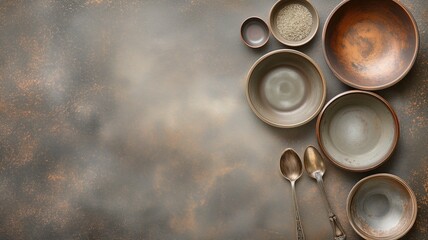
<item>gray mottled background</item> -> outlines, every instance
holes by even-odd
[[[315,121],[295,129],[279,129],[268,126],[257,119],[248,106],[245,97],[245,76],[254,61],[268,51],[283,47],[272,36],[266,48],[253,51],[240,42],[239,30],[241,22],[249,16],[258,15],[265,19],[275,1],[183,0],[132,1],[110,0],[65,1],[43,0],[38,1],[0,0],[0,239],[295,239],[290,186],[279,174],[279,157],[284,147],[293,147],[300,155],[309,143],[317,146],[315,135]],[[405,239],[426,239],[428,220],[427,96],[428,92],[427,5],[423,0],[402,0],[414,15],[419,26],[421,46],[415,65],[406,78],[396,85],[378,93],[391,102],[399,117],[402,133],[397,150],[388,163],[373,172],[359,174],[346,172],[327,163],[326,188],[333,207],[344,226],[349,239],[359,239],[348,223],[345,211],[346,196],[353,185],[363,177],[376,172],[388,172],[398,175],[408,182],[417,195],[419,206],[417,222]],[[297,191],[304,228],[308,239],[331,239],[331,230],[315,182],[305,175],[297,182]],[[308,54],[320,65],[327,80],[329,99],[348,88],[334,77],[324,61],[321,45],[321,29],[329,13],[340,0],[320,1],[312,1],[319,11],[321,27],[313,41],[297,49]]]

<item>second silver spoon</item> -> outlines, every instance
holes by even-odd
[[[333,229],[334,235],[334,240],[342,240],[346,239],[345,233],[341,225],[336,216],[333,212],[328,201],[325,191],[322,177],[324,174],[326,169],[324,163],[320,154],[316,148],[312,146],[306,148],[304,155],[304,163],[306,171],[312,178],[316,179],[325,203],[328,213],[331,225]]]

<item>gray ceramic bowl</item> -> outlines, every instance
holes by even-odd
[[[381,240],[389,240],[398,239],[404,236],[411,228],[415,221],[417,213],[417,203],[415,195],[409,186],[401,179],[395,175],[387,174],[377,174],[365,178],[361,180],[354,186],[349,194],[347,201],[347,214],[351,225],[356,232],[362,237],[366,239]]]
[[[329,160],[330,160],[336,165],[344,169],[354,171],[366,171],[374,169],[380,165],[390,157],[397,144],[399,136],[399,126],[398,119],[393,109],[383,98],[376,94],[369,92],[353,90],[338,95],[328,102],[318,118],[316,130],[318,140],[320,147]]]
[[[280,0],[275,3],[270,12],[269,21],[269,25],[272,33],[275,38],[280,42],[285,45],[290,46],[300,46],[305,44],[311,40],[315,35],[318,29],[319,25],[319,17],[318,13],[316,9],[309,1],[305,0]],[[278,26],[278,14],[286,7],[292,4],[297,4],[302,6],[306,8],[310,13],[312,17],[312,22],[309,34],[304,38],[298,41],[294,41],[284,38],[280,33]]]
[[[244,43],[249,47],[254,48],[259,48],[265,45],[269,39],[270,31],[268,26],[261,18],[253,16],[247,19],[242,23],[241,28],[241,38]]]
[[[253,65],[248,74],[247,79],[247,99],[252,110],[260,119],[269,124],[276,127],[289,128],[296,127],[305,124],[315,117],[321,110],[325,100],[326,94],[326,86],[325,81],[320,69],[312,59],[306,55],[298,51],[292,50],[275,50],[263,56]]]

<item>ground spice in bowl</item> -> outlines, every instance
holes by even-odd
[[[305,38],[310,34],[312,26],[312,16],[309,10],[304,6],[300,4],[289,4],[279,11],[276,20],[276,24],[280,35],[285,39],[289,41],[299,41]]]

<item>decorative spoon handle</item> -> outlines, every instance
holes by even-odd
[[[300,240],[305,240],[305,238],[302,226],[300,219],[300,217],[298,213],[296,215],[297,232],[297,239]]]
[[[345,240],[346,238],[346,236],[342,227],[336,216],[333,212],[333,215],[329,217],[331,225],[333,229],[335,237],[333,238],[336,240]]]
[[[296,224],[297,234],[297,240],[305,240],[305,237],[303,229],[300,218],[300,216],[298,208],[297,199],[295,191],[295,182],[293,181],[291,182],[292,188],[292,193],[294,201],[294,207]]]
[[[333,230],[335,240],[342,240],[346,239],[346,236],[342,226],[336,216],[331,209],[330,205],[327,198],[325,191],[322,177],[320,174],[316,174],[316,179],[322,195],[329,215],[329,219]]]

